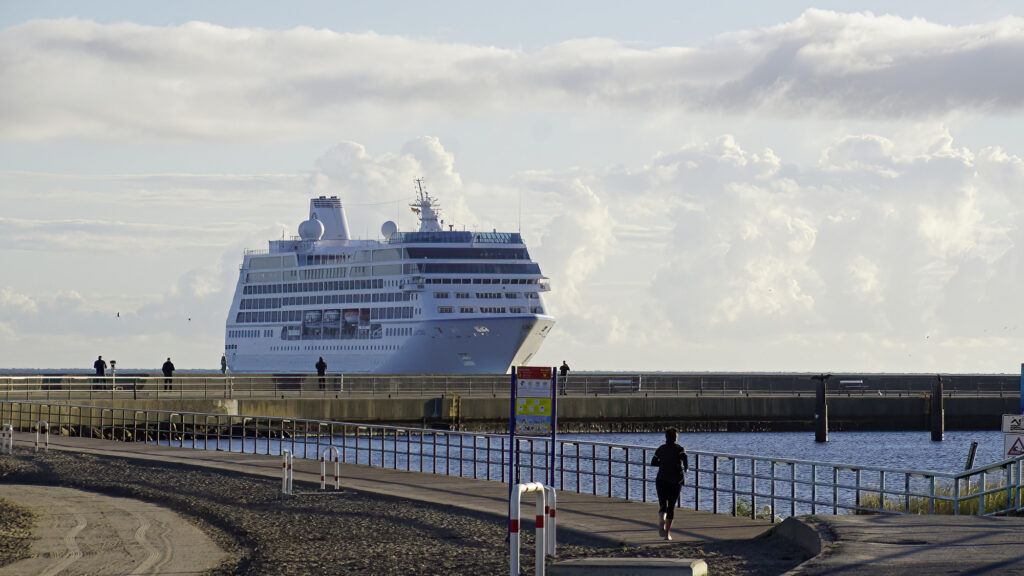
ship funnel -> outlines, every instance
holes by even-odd
[[[329,197],[322,196],[310,200],[310,219],[319,220],[324,226],[323,240],[350,240],[348,224],[345,212],[340,199],[335,196]]]

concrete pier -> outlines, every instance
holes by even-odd
[[[59,413],[61,422],[77,423],[86,417],[78,406],[106,407],[121,410],[166,410],[163,422],[174,423],[178,412],[192,412],[421,426],[502,432],[508,427],[508,398],[443,396],[434,398],[317,398],[210,400],[193,399],[131,400],[24,401],[19,403],[38,405],[38,410],[14,425],[27,430],[39,419],[58,421],[51,415]],[[812,431],[816,397],[811,394],[803,396],[738,396],[646,397],[642,396],[598,397],[564,396],[558,402],[559,429],[568,432],[658,431],[668,424],[686,431]],[[930,394],[921,393],[907,396],[829,396],[829,425],[831,430],[931,430]],[[1001,414],[1013,412],[1017,406],[1017,397],[964,396],[944,399],[945,426],[952,430],[994,430],[1000,428]],[[102,426],[119,417],[113,412],[92,412],[90,425]],[[451,404],[459,401],[458,422],[451,421]]]

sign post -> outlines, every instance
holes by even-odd
[[[1002,431],[1004,434],[1004,458],[1011,458],[1024,455],[1024,415],[1003,415],[1002,426]]]
[[[510,396],[509,453],[509,492],[511,500],[513,486],[521,482],[519,475],[519,453],[516,438],[522,436],[549,439],[551,456],[549,472],[543,479],[553,486],[554,478],[556,421],[555,412],[556,392],[555,369],[551,367],[535,367],[521,366],[512,368]],[[510,530],[512,521],[510,504],[509,519]]]

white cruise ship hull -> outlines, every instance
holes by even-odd
[[[428,320],[417,323],[413,336],[373,341],[302,341],[294,350],[273,341],[252,343],[228,355],[232,371],[243,373],[313,373],[318,358],[323,357],[328,366],[328,372],[333,374],[358,373],[405,374],[409,373],[458,374],[490,374],[506,372],[511,365],[520,365],[529,362],[554,324],[554,319],[550,316]]]

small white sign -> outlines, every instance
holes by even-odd
[[[1002,424],[1002,432],[1006,434],[1024,434],[1024,415],[1016,414],[1017,415],[1012,414],[1008,415],[1003,415]]]
[[[1019,434],[1004,434],[1004,458],[1010,458],[1024,456],[1024,433]]]

